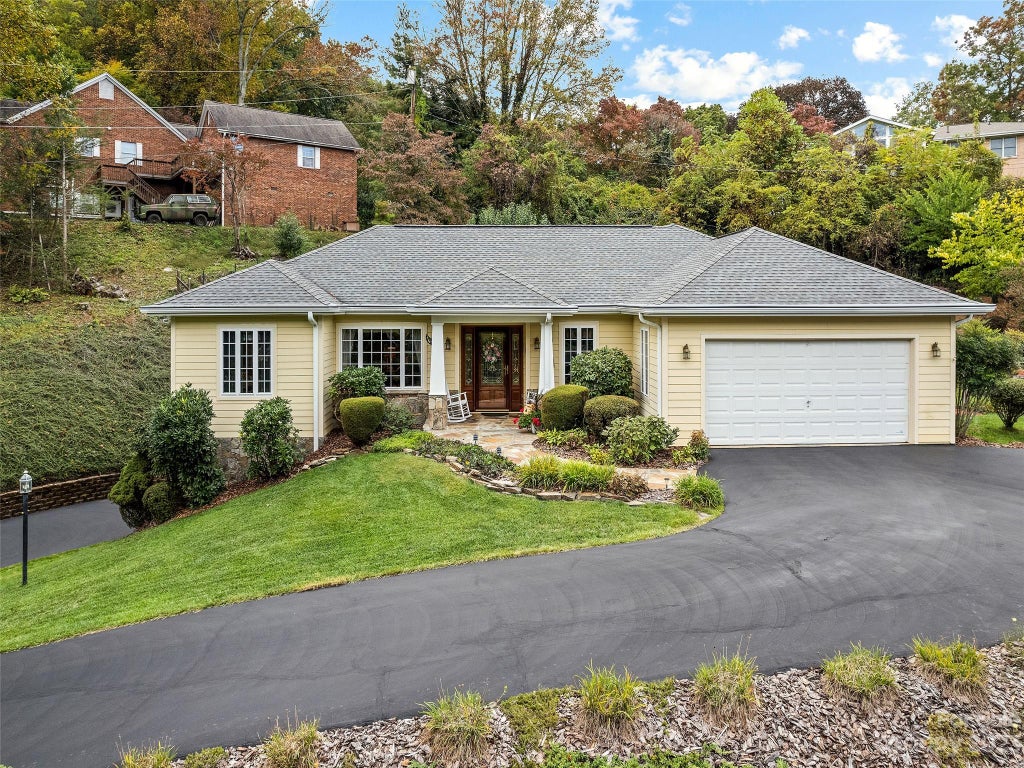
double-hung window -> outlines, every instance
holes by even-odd
[[[79,137],[75,139],[76,151],[80,156],[91,157],[100,157],[100,140],[96,138]]]
[[[570,368],[572,360],[580,354],[594,350],[596,342],[596,328],[592,326],[564,326],[563,331],[563,351],[564,379],[565,383],[570,383],[571,379]]]
[[[130,164],[142,158],[142,144],[138,142],[133,142],[115,141],[115,162],[119,164]]]
[[[299,167],[311,169],[320,169],[320,147],[304,145],[298,145],[297,156],[297,163]]]
[[[272,350],[272,331],[268,329],[235,328],[220,330],[221,358],[221,395],[269,395],[273,392]]]
[[[393,389],[422,387],[422,329],[417,327],[400,327],[396,328],[341,328],[340,368],[363,367],[378,367],[384,374],[386,388]]]
[[[1004,137],[1000,138],[994,138],[990,139],[990,147],[991,151],[1001,158],[1006,159],[1015,158],[1017,155],[1017,137]]]
[[[645,396],[649,394],[649,328],[640,328],[640,353],[639,357],[640,371],[640,388],[641,394]]]

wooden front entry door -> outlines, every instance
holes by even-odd
[[[523,337],[522,326],[501,326],[471,327],[463,326],[462,388],[468,395],[471,409],[483,411],[499,411],[518,410],[522,405],[523,383]]]

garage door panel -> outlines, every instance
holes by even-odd
[[[706,430],[712,442],[718,445],[906,442],[908,438],[910,362],[910,343],[906,341],[870,340],[800,341],[788,340],[708,341],[705,346]]]

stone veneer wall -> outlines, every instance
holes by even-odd
[[[118,472],[35,486],[29,498],[29,512],[36,512],[82,502],[99,500],[106,498],[109,491],[119,478]],[[15,490],[0,494],[0,518],[9,518],[20,514],[22,505],[21,494]]]
[[[241,446],[240,438],[217,438],[218,450],[218,461],[224,473],[228,483],[233,483],[246,479],[249,462],[248,458]],[[299,445],[304,457],[312,453],[312,438],[299,438]]]

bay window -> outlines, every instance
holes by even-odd
[[[422,329],[417,327],[377,328],[352,328],[341,328],[340,368],[361,367],[377,367],[384,373],[386,387],[390,389],[421,388],[423,360],[422,354]]]

